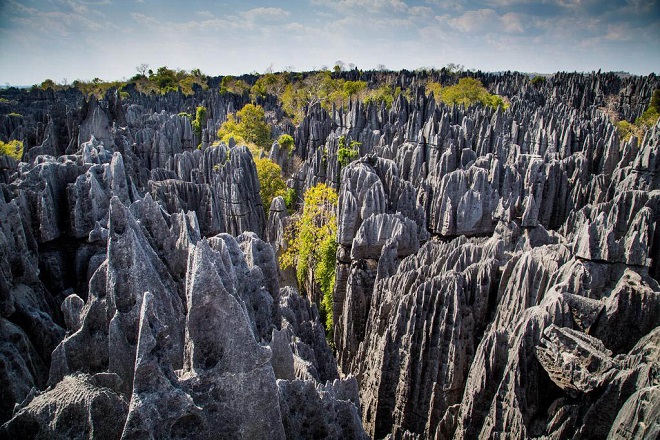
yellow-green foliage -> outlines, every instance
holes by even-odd
[[[624,120],[615,122],[620,138],[627,141],[634,135],[641,140],[647,130],[654,126],[660,116],[660,89],[656,89],[653,93],[650,104],[646,111],[639,117],[635,120],[634,124]]]
[[[60,87],[51,79],[46,79],[41,83],[39,87],[44,90],[52,89],[56,90]]]
[[[196,116],[192,123],[192,127],[194,132],[197,136],[201,136],[202,130],[207,121],[207,108],[204,106],[198,106],[196,109]]]
[[[479,80],[469,77],[459,78],[457,85],[442,87],[436,83],[431,83],[427,84],[427,93],[433,90],[436,101],[441,101],[448,105],[461,105],[468,106],[480,103],[485,106],[496,108],[500,105],[503,109],[507,107],[501,97],[497,95],[490,94]]]
[[[218,132],[218,138],[223,142],[228,143],[229,139],[233,137],[236,142],[248,145],[253,144],[254,146],[268,150],[271,142],[271,133],[270,128],[266,122],[264,109],[260,106],[252,104],[247,104],[235,114],[229,114],[227,121],[223,123]]]
[[[341,136],[338,140],[338,147],[337,156],[339,164],[343,167],[347,166],[351,162],[356,159],[359,155],[359,147],[361,146],[361,142],[355,141],[354,140],[350,142],[350,147],[346,147],[345,142],[345,136]]]
[[[290,225],[288,247],[280,259],[280,263],[283,268],[290,267],[295,267],[299,286],[303,289],[311,268],[322,293],[323,298],[319,308],[326,325],[326,333],[329,337],[332,331],[333,321],[332,295],[335,281],[335,265],[337,224],[336,211],[338,196],[336,191],[324,184],[319,184],[309,189],[305,194],[302,214]]]
[[[283,150],[287,150],[290,153],[292,153],[294,146],[294,138],[290,135],[285,133],[279,136],[277,141],[280,146]]]
[[[536,87],[540,87],[542,85],[546,82],[546,77],[539,75],[538,75],[533,78],[530,81],[532,85]]]
[[[329,71],[322,71],[309,76],[303,79],[288,83],[284,88],[283,92],[279,95],[284,111],[294,119],[294,122],[300,122],[303,116],[304,108],[319,104],[329,112],[333,105],[340,107],[346,105],[349,99],[363,95],[367,85],[365,81],[348,81],[341,79],[333,79]]]
[[[619,135],[620,139],[627,141],[635,134],[640,140],[643,135],[643,129],[640,127],[629,122],[625,120],[615,122]]]
[[[187,96],[194,94],[193,88],[195,85],[199,86],[204,90],[208,90],[207,76],[202,73],[199,69],[193,69],[189,74],[184,70],[177,71],[178,86],[179,86],[183,94]]]
[[[85,95],[90,96],[94,96],[98,99],[102,99],[105,95],[107,91],[113,88],[120,90],[126,83],[118,81],[104,81],[98,78],[95,78],[91,81],[87,81],[75,80],[72,84],[73,87],[78,89]],[[53,90],[59,90],[59,86]],[[44,82],[41,87],[44,88]]]
[[[137,90],[142,93],[149,94],[164,94],[170,92],[180,91],[187,96],[194,94],[193,88],[196,84],[204,90],[208,89],[207,78],[199,69],[194,69],[189,72],[185,70],[175,70],[162,66],[157,69],[155,73],[149,69],[149,75],[139,74],[134,76],[129,82],[135,84]]]
[[[244,80],[237,79],[232,76],[226,76],[222,78],[219,93],[222,94],[231,93],[239,95],[242,95],[250,91],[250,87]]]
[[[653,93],[648,109],[636,120],[636,124],[642,125],[646,127],[647,129],[653,126],[657,121],[660,116],[660,89],[656,89]]]
[[[287,188],[284,181],[281,176],[281,169],[279,165],[267,158],[263,158],[255,157],[254,160],[260,185],[260,194],[265,211],[268,212],[271,203],[274,198],[280,196],[284,197],[287,193]]]
[[[290,213],[292,213],[295,209],[297,202],[297,194],[294,188],[287,188],[286,194],[284,196],[284,200],[287,208]]]
[[[250,98],[254,101],[258,98],[264,98],[269,95],[280,97],[283,93],[287,85],[290,82],[288,73],[266,73],[258,78],[257,80],[250,90]]]
[[[436,101],[439,102],[441,94],[442,88],[443,88],[441,84],[437,82],[430,82],[425,85],[426,94],[429,95],[432,91]]]
[[[20,161],[23,155],[23,142],[16,140],[11,140],[6,143],[0,141],[0,154],[4,154],[9,156],[19,161]]]
[[[365,104],[374,103],[379,105],[383,102],[388,109],[390,109],[394,101],[402,92],[400,87],[395,87],[385,84],[376,89],[369,91],[364,101]]]
[[[366,90],[367,84],[365,81],[345,81],[342,86],[343,90],[344,96],[351,98],[362,93],[362,92]]]

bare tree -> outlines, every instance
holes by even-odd
[[[149,68],[149,64],[147,63],[142,63],[135,68],[140,75],[145,76]]]

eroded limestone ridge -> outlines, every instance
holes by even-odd
[[[657,370],[660,366],[655,335],[660,324],[659,248],[660,190],[656,157],[660,147],[660,121],[641,138],[620,139],[617,130],[595,105],[577,104],[558,81],[552,94],[535,103],[518,93],[507,110],[483,108],[447,108],[419,97],[416,103],[397,102],[388,113],[352,108],[364,117],[352,117],[334,132],[368,144],[361,158],[342,169],[339,187],[337,278],[334,300],[335,340],[340,371],[358,377],[364,427],[372,437],[415,438],[654,438],[660,432]],[[325,148],[331,152],[337,137],[329,136]],[[406,124],[391,124],[407,110]]]
[[[21,330],[3,318],[3,327],[8,334],[5,343],[21,348],[5,355],[10,367],[6,385],[47,381],[49,387],[40,392],[35,388],[15,400],[21,404],[2,428],[3,435],[16,438],[62,438],[66,437],[133,438],[285,438],[286,434],[305,438],[308,432],[323,433],[332,437],[364,437],[358,409],[357,383],[354,378],[339,379],[315,309],[293,289],[278,289],[273,249],[250,231],[235,237],[224,233],[201,239],[194,213],[169,218],[170,228],[155,202],[149,196],[126,207],[116,195],[109,200],[106,257],[91,276],[87,301],[72,293],[61,305],[67,321],[66,335],[52,352],[50,372],[47,376],[41,364],[30,365],[34,349]],[[170,244],[162,243],[170,257],[161,258],[149,242],[157,237],[170,237]],[[308,408],[311,404],[324,409],[301,414],[291,408]],[[185,269],[179,284],[172,275],[179,266]]]
[[[287,184],[301,194],[319,182],[339,191],[333,349],[328,345],[316,306],[290,286],[296,275],[278,269],[277,257],[287,245],[285,229],[292,219],[282,198],[274,198],[266,218],[252,152],[243,146],[214,144],[220,123],[246,103],[248,97],[200,90],[190,97],[176,92],[160,96],[109,92],[101,99],[86,99],[74,90],[11,92],[21,118],[0,116],[0,138],[25,140],[24,163],[0,156],[0,437],[19,438],[550,438],[656,438],[660,433],[660,226],[660,121],[641,138],[621,139],[610,114],[633,122],[660,84],[657,77],[622,77],[612,74],[557,74],[534,86],[524,74],[476,74],[490,91],[507,97],[509,108],[449,107],[424,94],[421,74],[402,72],[392,76],[393,83],[406,89],[390,106],[353,100],[344,108],[309,107],[295,128],[272,98],[264,101],[276,138],[282,131],[294,135],[294,151],[272,148],[270,156],[291,174]],[[208,107],[208,123],[196,134],[185,112],[200,104]],[[356,140],[358,158],[348,165],[338,162],[338,149]]]

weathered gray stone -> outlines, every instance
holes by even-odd
[[[212,249],[206,240],[200,240],[191,255],[188,267],[187,295],[188,313],[186,319],[186,338],[184,372],[181,378],[183,387],[189,390],[196,404],[203,408],[208,426],[223,426],[223,436],[228,438],[239,436],[254,438],[284,438],[273,369],[269,362],[271,358],[271,350],[258,344],[243,308],[232,293],[233,287],[227,272],[231,270],[231,260],[226,249],[222,254]]]
[[[167,347],[169,336],[169,329],[158,319],[154,297],[150,292],[145,292],[142,302],[132,393],[128,413],[121,437],[123,439],[156,438],[191,438],[195,439],[210,438],[210,428],[205,422],[201,408],[197,407],[190,396],[180,388],[177,378],[170,362]]]
[[[126,400],[114,391],[94,383],[94,379],[87,374],[76,374],[65,378],[52,388],[42,394],[33,397],[29,403],[15,414],[13,418],[0,428],[0,436],[7,438],[64,439],[119,439],[128,407]]]
[[[315,386],[313,382],[297,380],[293,381],[278,380],[279,395],[282,408],[284,428],[288,438],[294,439],[315,438],[338,438],[365,439],[369,438],[362,428],[357,408],[357,383],[353,377],[340,381],[328,382],[325,386],[321,385]]]
[[[617,371],[618,363],[611,358],[612,352],[606,349],[601,341],[585,334],[568,328],[561,328],[551,325],[543,331],[543,338],[536,350],[536,355],[545,370],[556,385],[565,390],[572,390],[587,393],[611,380]]]

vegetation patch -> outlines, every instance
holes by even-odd
[[[433,92],[435,98],[437,102],[442,102],[449,106],[458,105],[462,105],[466,107],[477,104],[494,108],[500,107],[505,108],[509,107],[500,96],[489,93],[488,91],[479,80],[469,77],[459,78],[459,82],[455,85],[444,87],[438,83],[431,83],[427,84],[426,89],[427,93]]]
[[[653,93],[649,106],[640,117],[637,118],[633,124],[626,120],[616,121],[615,123],[621,140],[628,141],[634,134],[641,142],[647,130],[654,126],[660,117],[660,89],[656,89]]]
[[[287,231],[288,245],[286,250],[280,257],[280,264],[282,268],[295,267],[297,279],[301,292],[305,291],[306,282],[311,268],[314,282],[318,284],[322,295],[322,301],[320,305],[320,313],[324,323],[328,340],[332,342],[333,316],[333,293],[335,281],[335,266],[337,246],[336,238],[337,230],[336,208],[338,201],[338,196],[335,190],[324,184],[318,184],[305,192],[302,213],[291,223]]]
[[[22,160],[23,152],[23,142],[16,140],[11,140],[6,143],[1,141],[0,142],[0,154],[8,155],[18,161]]]
[[[260,185],[260,194],[266,215],[267,215],[272,201],[275,197],[281,196],[285,197],[287,193],[287,187],[281,175],[282,171],[280,166],[268,158],[255,157],[254,160]]]
[[[252,104],[247,104],[235,114],[229,114],[227,121],[224,122],[217,133],[219,140],[228,144],[230,138],[234,138],[237,143],[264,149],[269,151],[271,144],[271,130],[265,120],[265,114],[264,110],[261,106]]]

